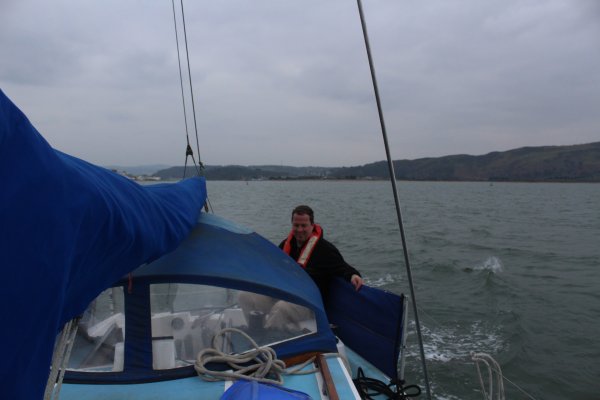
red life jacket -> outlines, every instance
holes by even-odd
[[[313,231],[311,235],[305,243],[300,250],[299,256],[296,262],[305,268],[315,248],[317,243],[322,236],[322,229],[319,224],[314,224]],[[291,244],[294,237],[293,230],[291,230],[287,238],[284,243],[283,250],[286,254],[290,255],[291,251]]]

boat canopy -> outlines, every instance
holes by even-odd
[[[137,382],[161,380],[196,375],[193,365],[199,351],[211,345],[212,338],[223,328],[238,328],[251,335],[259,345],[269,345],[276,351],[278,358],[286,358],[308,352],[336,352],[336,340],[330,328],[318,288],[308,274],[292,259],[275,245],[258,234],[215,215],[202,213],[194,229],[177,249],[155,261],[141,267],[115,284],[112,293],[98,303],[109,301],[112,312],[104,314],[102,318],[89,317],[80,329],[87,332],[86,338],[76,342],[65,382]],[[253,330],[252,322],[238,300],[240,293],[272,297],[274,302],[283,301],[308,310],[306,320],[298,321],[297,330],[268,330],[262,325]],[[249,349],[237,338],[228,336],[225,351],[238,353]],[[104,346],[110,354],[106,360],[94,361],[94,353]],[[218,369],[224,366],[213,365],[210,369]]]
[[[133,274],[134,279],[144,278],[156,280],[191,280],[213,285],[256,292],[301,304],[316,310],[324,311],[320,293],[310,276],[291,258],[275,245],[255,232],[213,214],[202,213],[195,227],[185,241],[174,251],[149,264],[138,269]],[[327,321],[323,313],[323,321]]]
[[[43,397],[56,336],[65,322],[82,313],[93,299],[130,271],[175,249],[194,226],[206,197],[205,181],[199,177],[174,184],[142,186],[123,176],[53,149],[33,126],[24,114],[0,91],[0,241],[1,295],[0,315],[3,323],[0,336],[4,349],[0,364],[0,380],[4,398],[34,399]]]

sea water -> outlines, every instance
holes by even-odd
[[[399,194],[432,392],[435,399],[483,399],[476,369],[470,358],[470,352],[487,352],[500,363],[504,375],[506,399],[600,399],[600,222],[600,184],[588,184],[414,182],[399,182]],[[308,204],[315,210],[317,222],[323,226],[325,236],[338,247],[347,261],[361,271],[367,284],[397,293],[409,293],[400,234],[390,182],[377,181],[269,181],[227,182],[209,181],[208,188],[210,203],[215,213],[251,228],[277,244],[290,232],[290,211],[298,204]],[[405,378],[408,384],[424,384],[414,322],[409,328]]]

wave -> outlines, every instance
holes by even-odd
[[[502,262],[498,257],[494,256],[490,256],[482,262],[472,267],[466,267],[462,269],[466,272],[477,271],[489,271],[495,274],[502,273],[504,270],[504,266]]]
[[[495,354],[500,353],[506,346],[501,334],[502,326],[497,326],[490,328],[486,327],[483,321],[480,320],[472,322],[469,326],[444,327],[432,329],[422,326],[423,342],[425,353],[425,358],[430,361],[435,361],[445,363],[455,360],[464,360],[470,357],[471,351]],[[407,357],[420,357],[418,347],[413,332],[414,322],[409,331],[408,337],[412,344],[408,346]]]

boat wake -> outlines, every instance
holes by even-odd
[[[425,356],[428,361],[445,362],[469,359],[471,351],[484,351],[491,354],[497,354],[503,349],[504,345],[503,339],[500,333],[500,327],[489,328],[485,327],[482,321],[473,321],[470,326],[440,327],[434,330],[422,325],[422,331],[424,338],[424,344]],[[409,329],[410,333],[408,337],[409,343],[407,357],[420,357],[419,350],[414,337],[414,323]]]

